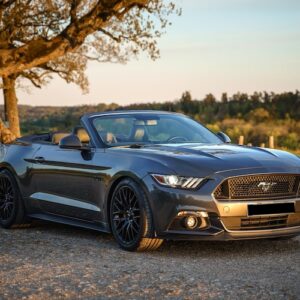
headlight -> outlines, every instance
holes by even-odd
[[[190,189],[196,189],[204,179],[205,178],[186,177],[174,175],[167,175],[151,174],[152,177],[161,185],[175,188]]]

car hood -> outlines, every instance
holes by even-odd
[[[262,168],[266,171],[270,170],[270,172],[275,170],[287,172],[293,172],[300,173],[300,158],[287,152],[278,150],[253,147],[235,145],[231,144],[171,144],[163,144],[159,145],[147,145],[137,149],[133,149],[123,148],[123,151],[142,157],[146,159],[150,159],[163,164],[170,169],[182,175],[189,175],[202,173],[207,174],[232,170],[237,169]]]

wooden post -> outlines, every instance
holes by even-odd
[[[263,148],[265,148],[265,143],[261,143],[260,147]]]
[[[274,149],[274,136],[269,136],[269,148]]]
[[[241,145],[244,145],[244,136],[240,136],[239,139],[239,143],[237,144]]]

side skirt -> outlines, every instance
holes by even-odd
[[[28,215],[30,218],[48,221],[77,227],[82,228],[89,229],[101,232],[109,233],[111,232],[108,224],[104,223],[94,223],[66,217],[59,216],[51,214],[48,214],[37,213],[33,214]]]

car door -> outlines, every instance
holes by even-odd
[[[32,181],[34,185],[34,194],[30,196],[38,205],[43,212],[85,220],[92,221],[98,221],[102,219],[102,206],[104,194],[104,181],[106,166],[99,166],[97,156],[105,155],[104,151],[93,149],[85,153],[77,149],[63,149],[56,145],[42,145],[35,155],[33,162]],[[104,158],[99,161],[105,162]],[[98,155],[94,154],[98,151]]]

